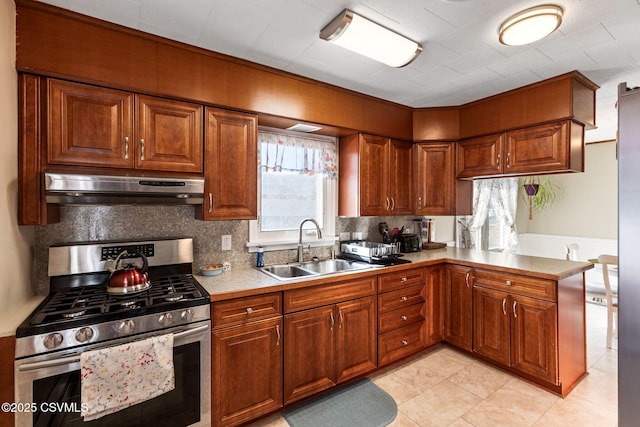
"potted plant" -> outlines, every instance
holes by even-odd
[[[540,211],[550,206],[555,200],[561,191],[561,188],[547,177],[529,176],[524,179],[522,187],[522,193],[523,199],[529,208],[529,220],[533,220],[533,210]]]

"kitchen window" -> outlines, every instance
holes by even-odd
[[[313,223],[304,224],[303,242],[315,246],[329,246],[335,243],[335,220],[337,213],[337,159],[336,138],[262,127],[258,131],[259,154],[258,193],[258,221],[250,221],[249,230],[249,251],[255,251],[259,245],[268,250],[293,248],[297,245],[301,220],[314,217],[320,225],[324,240],[318,241]]]

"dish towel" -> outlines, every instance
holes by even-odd
[[[174,389],[175,385],[173,358],[173,334],[167,334],[121,345],[82,353],[81,358],[81,414],[85,421],[96,419],[158,396]]]

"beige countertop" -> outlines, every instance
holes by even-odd
[[[219,301],[234,298],[280,291],[319,284],[330,283],[352,277],[361,277],[446,262],[480,268],[484,266],[502,271],[533,276],[553,280],[559,280],[585,271],[593,268],[593,264],[586,262],[567,261],[559,259],[526,256],[485,251],[447,247],[442,249],[426,250],[417,253],[405,254],[405,258],[413,263],[388,267],[376,268],[364,271],[357,271],[310,278],[297,278],[285,281],[278,280],[254,268],[249,267],[243,268],[236,267],[229,271],[217,276],[206,276],[196,275],[197,279],[211,295],[211,301]]]

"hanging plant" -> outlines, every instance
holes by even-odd
[[[561,193],[562,189],[549,178],[547,177],[530,176],[525,178],[522,188],[522,194],[524,202],[529,206],[529,220],[533,220],[533,210],[539,212],[547,208],[552,205],[558,195]]]

